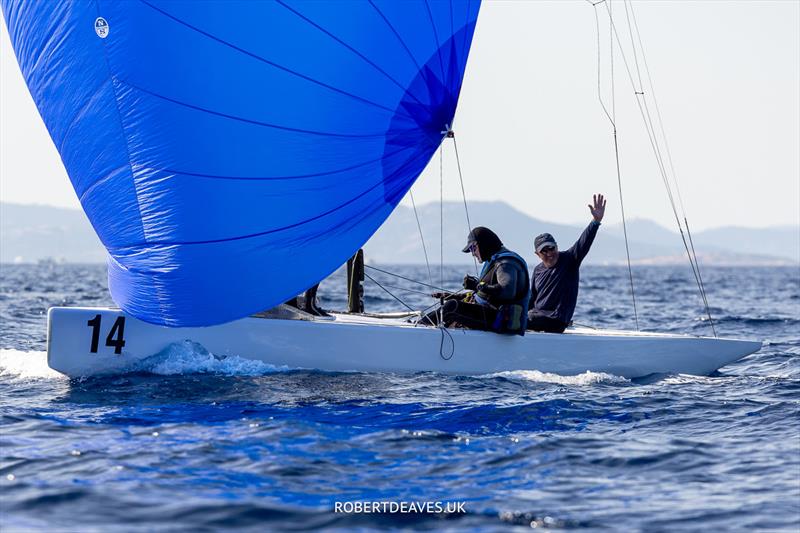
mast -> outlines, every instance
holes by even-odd
[[[348,312],[353,313],[363,313],[364,309],[363,294],[364,294],[363,283],[365,278],[364,271],[364,258],[363,249],[359,249],[357,253],[347,261],[347,281],[348,303]]]

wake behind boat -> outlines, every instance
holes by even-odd
[[[217,326],[186,328],[171,328],[143,322],[115,308],[50,308],[48,315],[48,363],[50,367],[71,377],[80,377],[115,374],[145,369],[148,360],[177,343],[188,341],[198,344],[217,357],[236,356],[280,366],[331,371],[355,371],[408,373],[427,371],[465,375],[477,375],[516,370],[535,370],[563,375],[575,375],[590,371],[632,378],[658,373],[675,373],[706,375],[761,348],[761,342],[655,333],[570,328],[563,334],[529,332],[525,337],[462,329],[445,329],[415,324],[404,317],[341,313],[317,316],[286,306],[281,306],[270,312]]]

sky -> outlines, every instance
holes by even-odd
[[[646,86],[645,100],[653,117],[657,102],[685,209],[693,231],[728,225],[757,227],[800,224],[800,0],[633,1],[633,6],[645,54],[637,56],[645,80],[644,59],[652,76],[655,93]],[[581,223],[589,220],[588,202],[595,191],[607,194],[606,223],[621,221],[620,196],[611,126],[598,101],[598,51],[595,9],[600,13],[602,94],[610,108],[609,20],[602,3],[595,8],[584,0],[514,1],[484,0],[478,22],[454,126],[468,201],[504,201],[531,216],[558,223]],[[65,171],[21,77],[4,23],[0,27],[0,201],[80,208]],[[627,218],[648,218],[674,230],[677,224],[617,44],[613,71],[623,204]],[[417,204],[440,200],[439,157],[435,156],[412,190]],[[442,154],[444,200],[462,200],[452,143],[447,140]],[[623,2],[611,2],[614,23],[634,77],[635,69]]]

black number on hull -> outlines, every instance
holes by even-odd
[[[125,341],[123,340],[124,334],[125,316],[120,316],[115,321],[106,339],[106,346],[115,347],[114,354],[121,354],[122,349],[125,345]],[[116,340],[114,338],[116,334]]]
[[[87,325],[93,328],[92,335],[90,350],[91,353],[97,353],[98,349],[101,319],[101,315],[97,314],[95,317],[87,322]]]
[[[121,354],[122,350],[126,343],[124,339],[125,316],[119,316],[116,320],[106,338],[105,345],[114,348],[114,354]],[[90,349],[90,353],[97,353],[98,349],[101,323],[101,315],[97,314],[93,319],[87,321],[87,325],[92,327],[92,335]]]

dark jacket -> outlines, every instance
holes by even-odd
[[[493,323],[490,328],[499,333],[524,335],[527,325],[527,313],[529,297],[529,278],[527,264],[521,256],[504,248],[500,248],[483,267],[476,297],[477,302],[485,301],[497,310],[497,314]]]
[[[579,285],[579,267],[590,249],[599,227],[600,223],[592,221],[584,231],[574,245],[566,251],[559,251],[558,260],[555,266],[547,269],[542,262],[534,268],[529,307],[529,317],[542,316],[558,320],[565,324],[569,324],[572,319],[576,307]]]
[[[489,262],[480,280],[477,295],[495,307],[506,304],[516,303],[528,297],[528,291],[529,277],[526,263],[520,258],[505,256]],[[509,251],[503,247],[496,254],[501,254]]]

